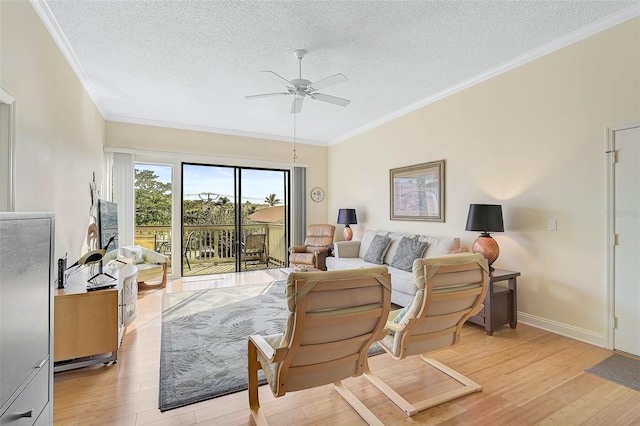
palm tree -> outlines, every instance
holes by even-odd
[[[265,203],[266,203],[271,207],[281,203],[281,200],[276,197],[278,196],[274,193],[271,194],[265,198]]]

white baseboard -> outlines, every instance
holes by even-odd
[[[518,322],[524,324],[557,334],[600,347],[605,348],[607,347],[607,340],[605,335],[558,322],[518,311]]]

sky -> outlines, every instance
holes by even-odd
[[[199,199],[198,193],[209,192],[228,197],[233,203],[234,199],[234,169],[230,167],[191,165],[184,164],[183,180],[185,199]],[[242,180],[242,203],[248,201],[254,203],[262,204],[267,196],[273,193],[284,203],[285,184],[284,179],[285,171],[247,169],[243,168],[241,172]],[[136,169],[152,170],[158,177],[158,181],[165,183],[171,183],[171,166],[136,163]],[[179,192],[179,187],[173,189]]]

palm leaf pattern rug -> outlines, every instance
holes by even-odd
[[[247,336],[254,334],[268,335],[282,332],[286,326],[287,310],[285,300],[285,281],[277,281],[270,284],[252,285],[164,294],[163,301],[161,344],[159,409],[164,411],[247,389]]]
[[[164,411],[241,391],[247,389],[247,337],[252,334],[268,335],[284,332],[288,313],[286,302],[286,281],[275,281],[268,284],[252,285],[164,294],[163,299],[161,342],[159,409]],[[381,353],[382,349],[375,344],[370,350],[370,355]],[[267,383],[260,371],[260,384]]]

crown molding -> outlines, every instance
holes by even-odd
[[[169,128],[193,131],[209,133],[224,134],[234,136],[273,140],[293,143],[294,141],[292,137],[251,132],[229,129],[218,128],[206,126],[146,119],[126,116],[108,115],[105,119],[108,121],[125,123],[142,125]],[[295,143],[310,145],[327,146],[326,142],[307,139],[303,139],[296,137]]]
[[[640,16],[640,2],[619,11],[538,47],[490,69],[462,81],[446,89],[371,122],[329,141],[329,146],[339,143],[428,105],[508,71],[594,35],[634,18]]]

